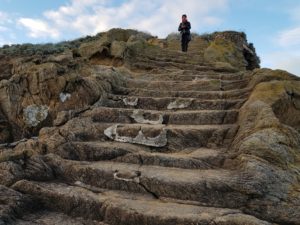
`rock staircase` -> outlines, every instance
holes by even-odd
[[[47,141],[40,147],[45,150],[44,162],[53,169],[54,179],[45,181],[21,180],[13,185],[14,189],[31,197],[39,207],[17,220],[15,224],[60,224],[155,225],[194,225],[198,224],[217,225],[254,225],[271,224],[249,214],[244,210],[248,200],[254,195],[259,197],[260,193],[252,193],[239,172],[229,168],[225,163],[230,157],[228,150],[238,128],[236,122],[240,108],[247,99],[249,92],[247,86],[249,74],[245,72],[215,71],[213,65],[199,64],[192,60],[186,61],[196,57],[194,52],[185,54],[174,50],[164,50],[158,54],[141,58],[136,61],[123,86],[113,87],[113,91],[102,98],[88,110],[58,127],[41,129],[40,138]],[[94,65],[93,68],[96,75],[101,66]]]

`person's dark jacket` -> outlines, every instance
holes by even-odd
[[[179,30],[181,34],[190,34],[191,25],[190,22],[186,21],[188,22],[180,23],[180,24],[178,28],[178,32]]]

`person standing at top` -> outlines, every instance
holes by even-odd
[[[182,21],[179,26],[178,31],[180,31],[181,35],[181,44],[182,50],[183,52],[187,52],[188,48],[188,44],[191,39],[190,28],[191,30],[191,23],[187,20],[187,16],[185,14],[183,15],[182,16]]]

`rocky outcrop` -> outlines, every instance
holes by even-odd
[[[300,200],[299,183],[299,167],[300,145],[299,120],[300,112],[297,108],[297,102],[300,100],[299,95],[299,79],[282,71],[260,70],[255,70],[250,83],[254,88],[248,100],[240,110],[238,123],[240,127],[232,146],[235,161],[237,161],[236,165],[239,170],[248,173],[256,174],[256,182],[259,181],[264,201],[253,200],[248,203],[251,210],[256,211],[263,210],[269,218],[281,224],[298,224],[300,219],[299,214],[300,208],[299,204]],[[269,81],[260,83],[259,80],[267,80]],[[284,215],[292,215],[289,219]],[[228,166],[232,166],[231,160]],[[287,117],[291,119],[286,120]]]
[[[203,60],[207,62],[214,63],[215,67],[221,66],[222,67],[229,68],[234,71],[237,69],[240,70],[252,70],[256,68],[260,68],[260,60],[252,43],[248,43],[247,39],[246,34],[242,32],[230,31],[226,31],[222,32],[215,32],[211,34],[205,34],[200,36],[196,34],[192,34],[191,51],[200,53],[204,56]],[[165,43],[155,41],[151,41],[159,45],[173,49],[179,50],[178,41],[180,40],[180,36],[177,34],[172,34],[167,37],[167,39]]]
[[[256,68],[259,68],[260,60],[256,53],[255,49],[252,43],[248,44],[247,39],[245,33],[240,33],[232,31],[225,32],[217,32],[207,37],[209,44],[208,48],[204,51],[204,56],[207,61],[225,62],[241,70],[245,68],[249,70],[252,70]]]
[[[57,56],[55,60],[63,60],[59,62],[49,62],[49,59],[45,59],[37,64],[31,61],[25,62],[30,59],[16,59],[13,68],[13,75],[7,80],[3,79],[0,84],[1,100],[0,99],[3,115],[3,119],[8,122],[7,128],[11,127],[11,137],[15,140],[36,135],[42,126],[51,126],[59,111],[63,111],[80,109],[89,106],[98,101],[104,92],[111,90],[111,84],[115,82],[122,82],[122,78],[110,68],[102,68],[92,73],[88,67],[78,60],[65,62],[64,54]],[[5,142],[7,138],[3,137],[0,142]],[[53,57],[50,56],[51,61]]]
[[[114,29],[106,33],[72,42],[65,49],[54,54],[24,54],[22,49],[13,54],[10,48],[5,48],[6,55],[0,57],[1,66],[0,97],[0,224],[96,224],[100,225],[129,224],[194,224],[223,225],[300,224],[300,119],[300,79],[282,70],[257,69],[259,62],[253,47],[248,43],[244,34],[233,32],[221,32],[193,38],[190,51],[186,53],[178,52],[179,42],[171,39],[161,40],[133,30]]]

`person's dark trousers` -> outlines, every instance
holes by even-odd
[[[189,38],[189,34],[182,34],[181,43],[182,50],[183,52],[187,52],[188,48]]]

